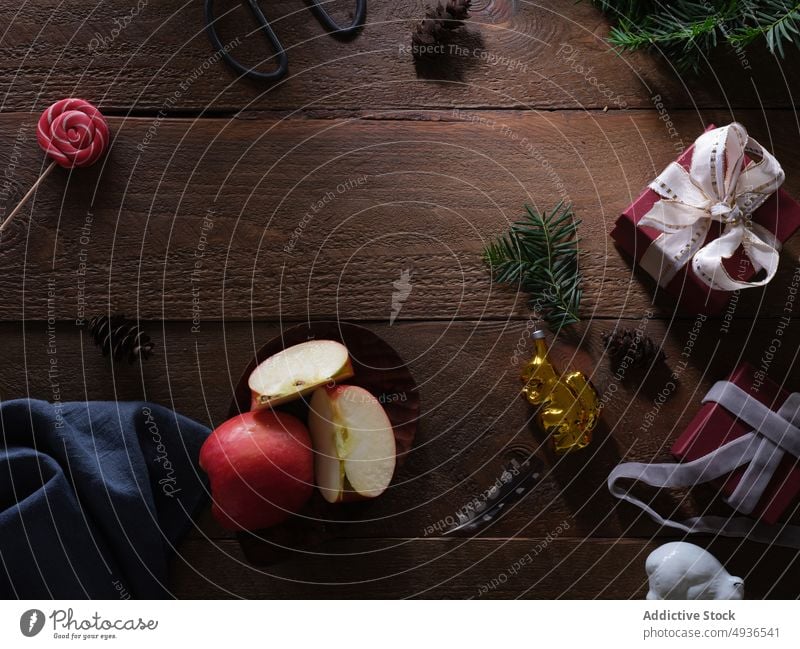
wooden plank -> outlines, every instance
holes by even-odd
[[[107,309],[137,314],[146,319],[297,319],[328,316],[389,321],[395,282],[405,270],[413,272],[412,290],[396,317],[403,319],[447,319],[527,317],[526,297],[491,285],[480,255],[484,245],[517,218],[526,202],[545,210],[562,198],[573,201],[581,226],[586,316],[615,318],[645,312],[653,303],[654,283],[640,272],[634,272],[607,235],[617,215],[672,158],[678,145],[653,111],[605,113],[459,112],[428,114],[421,119],[191,120],[112,119],[115,143],[105,165],[49,177],[31,206],[4,232],[0,262],[0,319],[68,319]],[[0,165],[9,171],[11,190],[3,204],[4,215],[41,171],[42,157],[30,134],[33,115],[19,114],[0,117]],[[793,152],[797,130],[793,113],[740,111],[735,114],[785,164],[788,191],[800,196],[800,162]],[[743,292],[734,316],[779,315],[800,254],[800,238],[788,243],[779,275],[768,289]],[[689,144],[704,123],[696,114],[678,113],[675,117],[683,144]],[[674,306],[671,298],[657,298],[656,313],[669,317]],[[711,111],[703,119],[723,122],[727,115]]]
[[[206,542],[195,540],[185,542],[173,564],[170,586],[174,597],[299,599],[350,598],[436,598],[643,599],[648,589],[644,565],[647,556],[660,543],[646,540],[612,539],[581,540],[552,537],[502,540],[408,539],[363,540],[355,539],[330,543],[313,553],[269,568],[248,564],[235,541]],[[745,578],[746,598],[797,598],[796,580],[800,572],[800,561],[793,551],[733,542],[725,539],[710,540],[701,537],[692,540],[713,552],[733,574]]]
[[[760,47],[747,48],[745,63],[729,52],[715,58],[701,76],[680,75],[656,53],[637,53],[619,58],[605,40],[609,23],[591,3],[559,0],[538,3],[503,0],[477,5],[465,34],[454,40],[448,59],[432,65],[415,65],[409,49],[411,28],[424,14],[425,1],[369,2],[368,25],[357,39],[345,44],[331,39],[307,10],[293,1],[281,0],[264,7],[290,54],[290,78],[272,88],[262,83],[237,79],[233,72],[216,59],[204,31],[202,3],[177,0],[144,3],[141,10],[128,0],[109,0],[91,6],[77,0],[46,0],[22,5],[5,2],[0,9],[2,56],[0,72],[4,111],[36,111],[61,98],[76,95],[98,102],[104,109],[117,112],[222,112],[269,109],[286,110],[332,108],[349,110],[398,108],[483,107],[608,109],[653,107],[652,96],[662,96],[670,106],[792,107],[791,89],[798,81],[796,52],[786,62],[777,62]],[[221,38],[234,56],[251,66],[265,61],[272,56],[246,7],[235,0],[215,2]],[[352,0],[327,2],[336,17],[344,22],[352,6]]]
[[[624,560],[643,564],[645,543],[619,542],[613,553],[600,554],[610,546],[601,542],[553,541],[533,556],[544,543],[543,539],[523,539],[506,542],[486,541],[390,539],[373,541],[350,539],[346,542],[333,542],[308,555],[266,568],[248,564],[235,541],[220,541],[212,545],[198,540],[185,543],[173,565],[171,584],[172,594],[179,598],[205,597],[288,598],[440,598],[515,597],[521,595],[540,598],[592,598],[605,591],[607,597],[626,597],[643,594],[643,572],[638,565],[627,572],[620,571]]]
[[[718,321],[650,321],[645,323],[645,331],[666,348],[668,361],[652,371],[616,372],[602,353],[601,334],[610,326],[602,322],[579,326],[559,339],[552,352],[558,366],[579,368],[589,374],[606,406],[592,446],[584,453],[557,458],[531,422],[532,411],[520,396],[519,367],[530,354],[527,323],[407,323],[369,326],[394,346],[407,361],[420,389],[422,413],[415,446],[396,476],[388,495],[360,507],[330,510],[330,533],[340,537],[436,537],[493,485],[512,456],[535,453],[543,465],[540,484],[485,534],[492,536],[544,536],[565,521],[570,526],[564,536],[586,537],[651,536],[658,529],[629,505],[618,506],[605,487],[609,471],[623,460],[652,462],[668,460],[670,445],[692,418],[704,394],[715,381],[725,377],[739,359],[749,361],[792,390],[798,390],[795,354],[785,353],[768,358],[773,339],[780,337],[783,350],[800,348],[800,331],[770,319],[754,325],[739,320],[723,331]],[[55,354],[50,353],[48,323],[31,322],[0,324],[5,353],[0,372],[0,398],[27,397],[54,400],[54,389],[48,372],[55,357],[60,399],[146,399],[167,405],[214,428],[226,418],[235,383],[257,347],[280,332],[274,323],[206,323],[193,335],[186,323],[150,323],[148,327],[157,344],[154,357],[140,367],[119,365],[112,369],[86,338],[68,322],[54,325]],[[656,502],[660,510],[682,519],[710,507],[725,513],[710,487],[687,494],[662,494]],[[194,536],[230,537],[204,516]],[[654,492],[643,489],[646,498]]]

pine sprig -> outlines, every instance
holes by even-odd
[[[782,59],[785,55],[784,44],[790,44],[796,47],[800,47],[800,3],[786,2],[779,0],[773,0],[764,2],[754,2],[743,18],[742,25],[730,36],[730,42],[735,46],[742,46],[747,45],[763,36],[770,51],[778,54]]]
[[[530,294],[530,307],[552,327],[557,330],[564,326],[579,321],[579,307],[582,294],[582,278],[578,264],[578,241],[576,234],[579,223],[575,218],[572,207],[562,201],[549,212],[541,214],[526,204],[526,213],[523,218],[512,225],[508,232],[486,246],[483,256],[496,282],[514,285]]]
[[[682,71],[699,72],[705,59],[721,44],[737,49],[763,39],[770,52],[784,58],[786,45],[800,47],[800,3],[788,0],[592,0],[595,4],[615,22],[609,34],[609,41],[621,50],[633,50],[645,48],[657,48]]]

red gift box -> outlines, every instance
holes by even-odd
[[[660,198],[656,191],[646,188],[638,198],[619,217],[611,234],[617,245],[639,264],[646,250],[661,233],[651,227],[637,227],[638,223],[651,209]],[[687,263],[663,289],[677,300],[682,310],[690,314],[703,313],[711,315],[719,315],[723,313],[732,293],[713,289],[704,283]],[[753,220],[770,230],[780,242],[785,242],[800,226],[800,205],[782,188],[767,199],[761,207],[753,213]],[[756,273],[741,247],[731,258],[723,262],[728,273],[737,280],[750,281]],[[676,160],[679,164],[688,170],[692,159],[694,144]],[[712,227],[706,240],[706,244],[718,236],[721,229]],[[714,129],[715,125],[710,125],[706,130]],[[750,161],[745,157],[743,165]]]
[[[708,402],[702,406],[696,416],[672,447],[671,453],[682,462],[688,462],[705,456],[727,443],[752,431],[752,427],[737,418],[722,406],[714,402]],[[787,454],[778,466],[752,515],[770,524],[776,523],[787,509],[795,502],[800,494],[800,466],[797,459]],[[777,411],[790,394],[755,370],[748,363],[741,363],[728,380],[773,411]],[[718,483],[722,492],[726,496],[731,496],[747,467],[740,467]]]

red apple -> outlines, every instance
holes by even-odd
[[[200,465],[209,476],[213,502],[212,511],[216,519],[226,528],[251,530],[269,527],[280,523],[304,506],[312,494],[314,485],[313,454],[309,432],[303,423],[291,415],[267,410],[244,413],[226,421],[216,428],[201,448]]]

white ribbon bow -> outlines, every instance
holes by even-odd
[[[650,227],[662,232],[645,252],[640,265],[665,287],[691,259],[693,270],[702,281],[713,289],[728,291],[765,285],[775,276],[779,261],[780,242],[766,228],[751,220],[752,214],[783,184],[784,172],[776,159],[748,134],[742,124],[732,123],[726,126],[707,131],[695,141],[690,171],[674,161],[648,186],[661,197],[637,225]],[[750,282],[733,279],[723,265],[723,260],[730,258],[741,246],[756,272],[767,271],[763,280]],[[722,235],[703,246],[713,220],[724,224]],[[743,165],[745,152],[752,158],[747,165]]]

